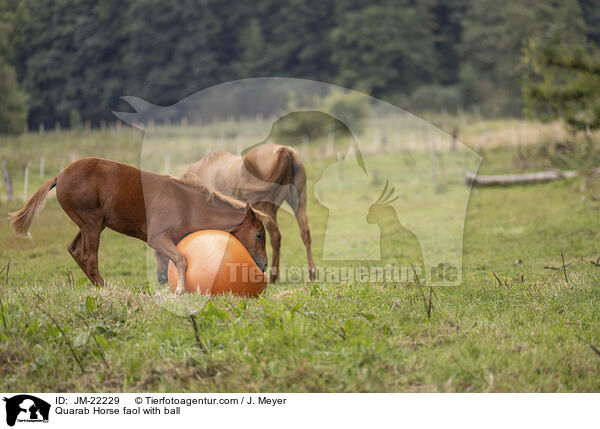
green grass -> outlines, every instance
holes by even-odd
[[[100,253],[100,270],[110,285],[101,289],[92,288],[65,249],[77,230],[52,198],[33,224],[31,241],[15,237],[4,217],[0,226],[0,268],[11,260],[8,282],[1,287],[2,314],[0,318],[0,391],[370,391],[518,392],[599,391],[600,358],[589,345],[600,347],[600,269],[589,262],[598,258],[598,216],[600,204],[592,198],[595,189],[590,183],[582,193],[582,178],[532,186],[476,190],[470,195],[464,232],[463,281],[461,286],[429,288],[426,284],[325,283],[270,285],[261,299],[247,299],[227,296],[215,297],[196,316],[201,344],[197,343],[190,319],[168,311],[156,296],[156,286],[146,273],[146,244],[110,231],[103,232]],[[77,148],[77,156],[96,154],[133,162],[140,143],[134,136],[109,141],[96,133],[76,137],[65,134],[61,143],[60,135],[48,135],[44,141],[56,152],[56,145]],[[280,221],[283,236],[282,255],[284,265],[305,265],[304,251],[294,217],[282,211]],[[373,195],[356,196],[352,203],[375,200],[387,177],[401,183],[394,159],[388,156],[367,158],[386,174],[370,178]],[[323,245],[327,212],[310,194],[309,214],[318,264],[324,265],[319,250]],[[519,170],[505,148],[486,152],[481,171]],[[325,162],[309,164],[309,184],[319,179]],[[544,265],[561,265],[561,251],[568,263],[566,283],[563,270],[544,270]],[[462,183],[450,183],[439,198],[459,192]],[[0,203],[3,213],[20,208],[21,202]],[[22,149],[36,155],[34,137],[21,137],[34,145]],[[445,207],[429,204],[432,216],[443,212]],[[82,373],[67,343],[71,343],[84,369]],[[8,139],[3,150],[23,144]],[[33,176],[30,193],[43,181]],[[438,196],[433,192],[424,196],[423,204]],[[60,158],[52,158],[51,165],[60,164]],[[399,192],[413,192],[408,185]]]

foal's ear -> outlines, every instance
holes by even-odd
[[[246,203],[246,207],[245,208],[246,212],[245,217],[251,220],[252,220],[256,219],[256,215],[254,211],[249,203]]]

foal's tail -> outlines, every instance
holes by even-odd
[[[26,236],[29,237],[29,228],[34,218],[43,207],[48,193],[52,188],[56,186],[57,177],[54,177],[39,188],[37,192],[33,195],[22,209],[16,212],[10,213],[9,214],[11,222],[11,227],[15,230],[18,235]]]

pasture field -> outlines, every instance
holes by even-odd
[[[464,228],[462,285],[430,288],[427,282],[399,283],[323,282],[295,284],[283,282],[270,286],[258,300],[221,296],[210,300],[195,316],[197,331],[189,317],[177,315],[156,303],[157,286],[147,275],[146,244],[110,231],[103,232],[99,256],[100,270],[109,285],[100,289],[91,286],[65,249],[77,230],[52,197],[32,225],[32,240],[17,238],[2,215],[0,223],[0,269],[10,262],[0,276],[0,391],[233,391],[352,392],[525,392],[600,391],[600,268],[594,264],[600,254],[599,188],[594,179],[577,178],[544,184],[472,190]],[[16,201],[0,201],[2,214],[22,207],[22,163],[31,159],[29,194],[71,160],[92,155],[138,164],[141,134],[124,130],[122,134],[94,131],[87,134],[67,131],[2,139],[0,157],[7,157],[14,174]],[[521,171],[540,167],[581,166],[595,157],[576,153],[546,153],[536,140],[517,152],[499,123],[486,124],[493,130],[482,143],[483,123],[469,126],[463,140],[473,147],[481,145],[481,173]],[[323,172],[325,160],[308,161],[309,214],[317,265],[322,264],[318,251],[323,245],[327,209],[316,201],[312,188]],[[306,261],[296,222],[290,213],[281,210],[282,264],[302,266]],[[366,155],[366,162],[388,171],[393,180],[396,160],[386,155]],[[382,177],[370,177],[375,198],[385,182]],[[45,153],[45,178],[38,177],[39,154]],[[451,193],[462,189],[463,183],[452,183],[443,192]],[[543,268],[562,264],[561,252],[567,265],[563,271]],[[431,206],[432,214],[444,209]],[[525,130],[536,128],[527,122]]]

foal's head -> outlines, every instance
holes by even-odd
[[[266,271],[268,263],[266,251],[266,247],[265,230],[261,216],[252,209],[249,204],[246,204],[246,209],[245,216],[241,224],[234,228],[231,232],[244,246],[262,272]]]

